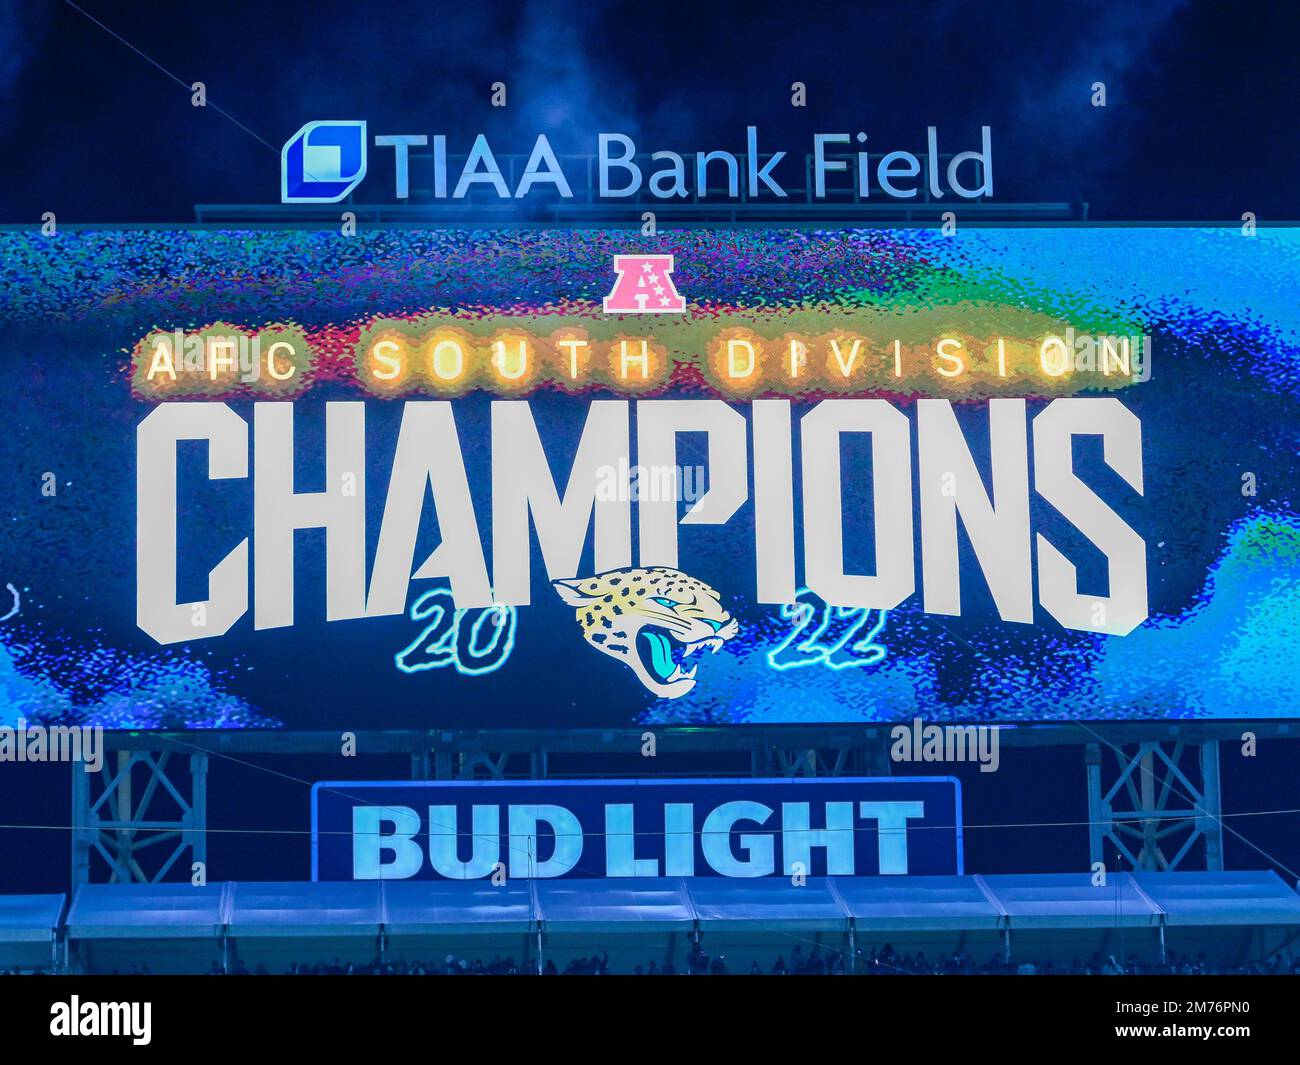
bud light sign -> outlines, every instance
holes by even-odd
[[[500,884],[512,878],[800,877],[804,876],[959,875],[963,872],[960,785],[954,778],[760,779],[756,780],[496,781],[317,783],[313,790],[313,879],[328,881],[395,879],[491,880]]]

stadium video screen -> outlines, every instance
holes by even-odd
[[[1300,519],[1296,516],[1300,242],[1294,232],[1148,228],[796,231],[742,227],[649,236],[610,231],[323,232],[119,231],[0,235],[3,467],[12,472],[10,512],[0,535],[0,705],[12,719],[133,729],[288,728],[569,728],[939,720],[992,722],[1292,716],[1300,615]]]

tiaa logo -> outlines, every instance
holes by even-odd
[[[308,121],[284,145],[281,152],[281,203],[335,203],[349,195],[365,177],[367,166],[366,121]]]

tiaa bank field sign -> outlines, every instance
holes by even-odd
[[[962,874],[961,800],[959,783],[953,778],[886,778],[582,781],[317,783],[313,790],[313,880],[557,878],[842,876]]]

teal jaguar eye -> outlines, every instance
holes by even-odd
[[[674,601],[661,597],[652,597],[652,601],[669,609],[674,609],[677,605]]]

